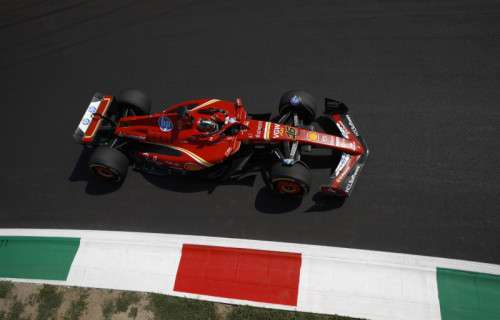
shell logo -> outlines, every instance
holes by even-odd
[[[318,134],[315,132],[312,132],[308,133],[308,140],[313,141],[317,141],[318,139]]]

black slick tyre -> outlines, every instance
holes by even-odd
[[[89,163],[89,169],[94,175],[107,181],[115,182],[119,182],[123,180],[127,173],[129,162],[128,157],[119,150],[104,146],[99,146],[101,147],[96,148],[90,158]]]
[[[292,196],[303,196],[309,192],[312,178],[310,169],[300,162],[296,163],[291,166],[285,165],[280,162],[278,162],[272,166],[270,170],[270,180],[273,190],[274,191],[280,194]]]
[[[312,95],[305,91],[301,90],[290,90],[282,94],[280,99],[279,106],[279,115],[282,116],[288,113],[292,112],[296,112],[304,123],[308,124],[312,122],[316,117],[316,112],[317,106],[316,99]]]
[[[121,92],[115,97],[116,101],[120,104],[122,108],[126,108],[130,109],[137,115],[146,115],[150,114],[151,110],[151,101],[149,97],[143,92],[139,90],[135,89],[128,89]]]

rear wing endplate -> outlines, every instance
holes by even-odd
[[[113,100],[112,96],[95,93],[92,99],[82,117],[73,135],[74,140],[78,143],[86,144],[93,142],[95,136],[101,124],[103,116],[104,118]]]

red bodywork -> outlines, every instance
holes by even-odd
[[[239,98],[234,102],[215,99],[204,99],[192,100],[173,105],[158,113],[144,116],[128,116],[121,118],[117,124],[114,135],[148,144],[161,146],[173,150],[171,154],[137,150],[135,155],[173,168],[189,171],[199,171],[223,162],[237,152],[242,144],[277,144],[287,141],[293,142],[298,141],[301,145],[308,144],[318,148],[336,149],[341,152],[343,156],[328,185],[322,186],[322,191],[338,193],[339,185],[346,182],[346,176],[356,175],[359,170],[353,171],[362,156],[368,153],[348,115],[330,114],[330,119],[334,122],[341,133],[342,137],[321,132],[307,130],[303,128],[290,126],[261,120],[255,120],[247,118],[247,113]],[[79,127],[83,132],[82,143],[90,143],[102,120],[100,114],[105,115],[107,109],[112,102],[112,96],[103,96],[100,100],[93,102],[98,111],[90,117],[90,123],[82,127],[83,119]],[[198,131],[196,124],[203,118],[215,120],[224,125],[213,135]],[[181,117],[178,108],[187,108],[191,121]],[[234,126],[239,126],[236,134],[226,134]],[[162,121],[168,121],[168,128],[159,126]],[[211,114],[203,113],[209,109],[218,111]],[[352,187],[352,182],[348,189]]]

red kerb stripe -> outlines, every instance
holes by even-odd
[[[184,244],[182,250],[182,254],[176,277],[174,288],[175,291],[238,299],[277,304],[296,306],[297,302],[301,262],[301,253],[295,253],[211,246]]]

